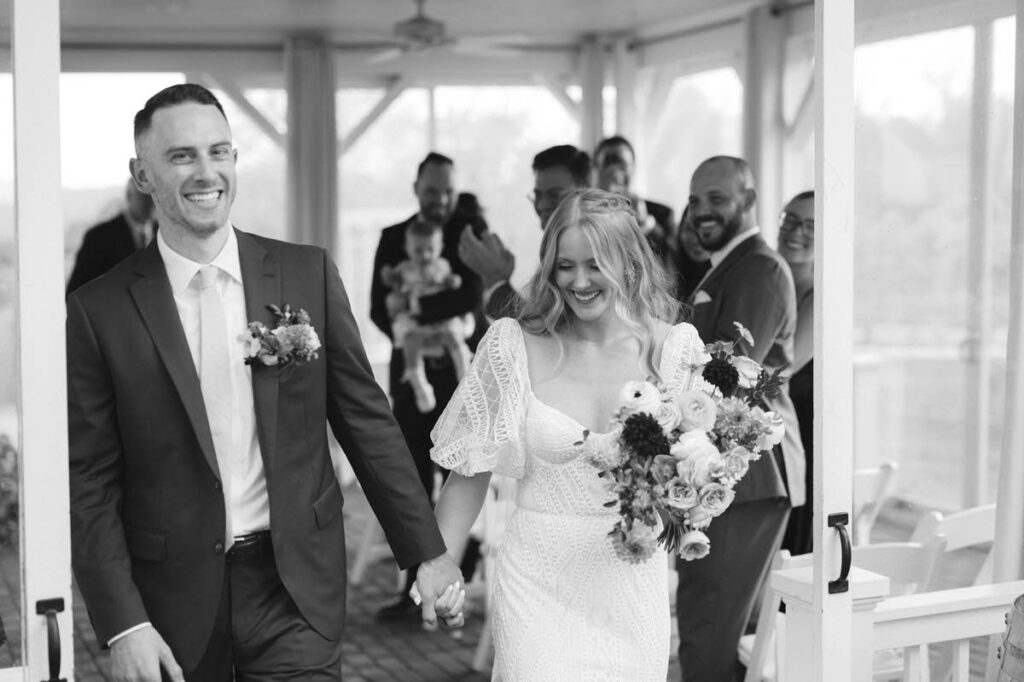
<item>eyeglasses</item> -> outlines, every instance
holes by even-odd
[[[573,190],[570,188],[553,188],[546,190],[534,190],[527,194],[526,198],[535,206],[545,199],[548,203],[556,205]]]
[[[783,210],[779,220],[779,227],[780,231],[789,231],[800,230],[806,236],[814,236],[814,218],[808,218],[804,219],[797,215]]]

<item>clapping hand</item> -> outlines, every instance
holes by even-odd
[[[446,627],[459,628],[464,624],[463,606],[465,595],[461,572],[449,555],[445,553],[436,558],[421,564],[417,572],[417,579],[410,595],[415,602],[420,605],[424,624],[429,627],[436,626],[438,615]]]
[[[496,234],[486,231],[481,237],[477,237],[474,233],[471,226],[467,226],[461,234],[458,253],[464,264],[481,277],[484,289],[503,281],[507,281],[511,276],[515,266],[515,257],[507,248]]]

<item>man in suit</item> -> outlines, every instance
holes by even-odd
[[[394,266],[408,258],[405,247],[407,231],[418,219],[443,225],[441,255],[449,261],[453,273],[461,277],[461,285],[455,289],[420,298],[419,322],[426,324],[474,313],[477,320],[476,330],[468,342],[472,349],[483,333],[484,321],[480,303],[480,279],[463,264],[458,255],[459,235],[467,229],[478,234],[487,230],[480,210],[456,210],[455,168],[452,159],[432,151],[418,166],[413,188],[419,207],[418,213],[382,231],[374,262],[370,316],[375,325],[393,341],[392,319],[387,306],[388,289],[380,275],[385,266]],[[453,362],[443,349],[425,359],[426,376],[434,391],[437,407],[425,413],[419,410],[412,387],[403,377],[405,370],[402,349],[392,349],[389,384],[394,415],[401,429],[418,471],[423,489],[430,495],[434,485],[434,465],[430,458],[430,432],[453,394],[458,383]],[[407,595],[416,577],[415,567],[408,572],[406,588],[396,602],[383,608],[378,615],[384,619],[400,619],[415,615],[418,610]]]
[[[635,151],[631,143],[624,136],[616,135],[602,140],[597,146],[594,153],[594,160],[597,176],[597,187],[625,195],[631,199],[638,222],[655,252],[664,262],[668,263],[677,228],[673,210],[668,206],[638,197],[630,188],[636,165]]]
[[[464,229],[459,246],[459,254],[468,267],[481,277],[484,307],[489,318],[493,319],[516,314],[521,306],[521,297],[510,284],[515,264],[514,255],[507,249],[498,235],[489,232],[481,237]],[[591,185],[591,164],[588,154],[571,145],[559,145],[542,150],[533,158],[534,189],[530,196],[542,230],[563,198],[574,190]]]
[[[174,680],[339,680],[346,583],[342,495],[333,471],[324,426],[328,422],[349,458],[402,566],[420,563],[425,620],[433,623],[435,595],[461,578],[441,539],[400,432],[373,377],[336,266],[322,249],[278,242],[235,230],[228,217],[235,193],[236,152],[221,104],[202,86],[186,84],[169,87],[150,98],[135,119],[136,156],[129,164],[139,190],[153,197],[160,229],[153,243],[68,297],[67,340],[73,566],[99,641],[111,646],[114,680]],[[260,362],[247,367],[242,336],[248,321],[276,326],[269,305],[303,308],[321,344],[317,356],[283,367]]]
[[[139,191],[133,180],[129,179],[126,188],[124,206],[118,215],[87,230],[77,254],[74,267],[66,289],[67,294],[108,271],[123,259],[146,246],[153,237],[155,226],[153,218],[154,205],[151,197]]]
[[[786,431],[782,445],[751,464],[748,474],[735,487],[735,501],[707,530],[712,549],[709,556],[698,561],[678,561],[679,578],[677,599],[680,640],[679,658],[684,682],[723,682],[735,679],[736,649],[752,611],[757,592],[780,545],[790,507],[803,504],[804,461],[794,410],[785,388],[768,406],[782,417]],[[710,254],[712,267],[695,289],[692,321],[704,342],[737,341],[736,351],[753,359],[769,370],[781,369],[785,375],[792,365],[796,307],[793,281],[788,266],[760,235],[754,208],[757,196],[750,167],[742,159],[720,156],[703,161],[694,173],[690,188],[689,209],[698,240]],[[739,338],[733,322],[739,322],[752,333],[754,346]]]

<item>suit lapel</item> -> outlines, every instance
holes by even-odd
[[[736,263],[749,253],[759,248],[765,243],[760,234],[756,234],[744,240],[734,248],[729,253],[718,265],[710,270],[695,289],[691,299],[699,291],[704,291],[713,297],[713,293],[717,288],[717,284]]]
[[[154,240],[142,253],[135,270],[141,277],[129,287],[131,295],[140,313],[161,358],[182,401],[204,456],[213,472],[219,477],[219,471],[196,368],[191,355],[163,263]]]
[[[260,321],[270,327],[274,324],[273,317],[267,306],[271,304],[280,306],[284,303],[281,298],[281,266],[252,235],[236,230],[243,283],[247,321]],[[252,365],[252,380],[258,439],[266,470],[270,471],[277,438],[279,372],[278,368]]]

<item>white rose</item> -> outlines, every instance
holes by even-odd
[[[747,473],[749,466],[750,452],[744,448],[737,446],[723,456],[723,468],[727,475],[736,480],[740,479]]]
[[[678,459],[677,474],[683,480],[700,489],[710,481],[712,473],[722,465],[722,457],[718,450],[711,442],[704,431],[691,431],[683,434],[678,442],[672,446],[670,453]]]
[[[714,427],[717,411],[714,401],[711,397],[702,391],[683,391],[675,400],[681,414],[680,427],[685,431],[697,430],[708,431]]]
[[[620,391],[618,399],[618,405],[627,415],[642,412],[646,412],[653,415],[657,415],[661,401],[661,394],[657,387],[647,381],[631,381],[626,383]]]
[[[682,414],[678,405],[674,402],[661,402],[658,412],[654,415],[663,431],[667,434],[680,427],[682,422]]]
[[[779,444],[782,440],[785,430],[784,424],[780,416],[771,411],[766,412],[756,407],[752,409],[752,417],[763,425],[768,428],[767,432],[758,437],[755,447],[759,450],[769,450],[775,445]]]
[[[704,533],[698,530],[692,530],[685,533],[681,539],[678,554],[683,559],[689,561],[703,558],[709,554],[710,548],[710,540]]]
[[[666,487],[665,503],[668,507],[680,510],[686,510],[695,506],[698,501],[698,493],[697,489],[688,483],[679,480],[675,480]]]
[[[725,511],[735,498],[735,492],[729,487],[719,483],[712,482],[707,484],[700,490],[699,497],[700,506],[712,517],[716,517]]]
[[[739,375],[738,382],[740,387],[750,389],[756,385],[761,372],[761,367],[758,363],[747,357],[743,356],[733,356],[730,360],[731,364],[735,367]]]

